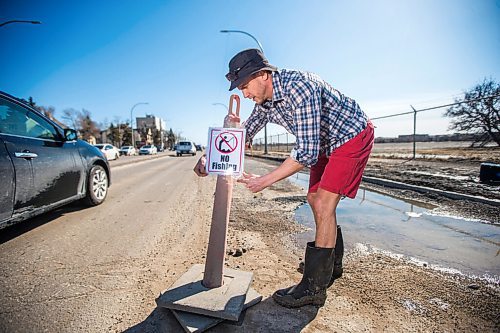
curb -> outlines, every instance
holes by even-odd
[[[486,197],[468,195],[449,191],[445,191],[437,189],[421,186],[408,184],[390,180],[375,177],[363,176],[362,180],[365,182],[391,188],[412,190],[421,193],[431,193],[440,195],[451,199],[458,200],[467,200],[500,207],[500,200],[492,199],[484,198]]]

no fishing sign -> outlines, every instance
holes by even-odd
[[[227,128],[209,128],[207,151],[206,171],[210,174],[230,175],[238,177],[243,173],[245,129]]]

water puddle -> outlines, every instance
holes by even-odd
[[[431,208],[423,205],[405,201],[367,190],[360,189],[355,199],[342,199],[337,210],[337,221],[342,227],[345,246],[347,250],[358,244],[363,244],[370,248],[374,248],[398,256],[403,256],[410,260],[424,262],[431,266],[452,271],[458,271],[465,274],[482,277],[494,281],[500,281],[500,230],[499,226],[478,221],[434,214]],[[314,239],[315,224],[309,204],[305,204],[296,209],[295,216],[297,222],[311,229],[296,236],[298,244],[305,247],[306,242]],[[296,184],[307,189],[308,174],[297,174],[288,179]]]

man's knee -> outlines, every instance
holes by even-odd
[[[311,192],[307,194],[307,201],[310,206],[313,207],[315,198],[316,197],[316,193],[315,192]]]
[[[340,201],[341,195],[336,193],[322,191],[319,193],[310,193],[307,195],[307,199],[312,209],[317,216],[329,215],[334,214],[338,203]]]

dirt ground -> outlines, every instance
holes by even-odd
[[[350,246],[344,257],[344,275],[329,288],[327,301],[324,307],[305,306],[299,309],[287,309],[276,304],[271,297],[275,290],[298,283],[302,276],[296,269],[304,254],[304,249],[297,246],[293,236],[303,230],[294,220],[294,210],[306,201],[306,191],[286,181],[281,181],[260,193],[254,195],[241,184],[235,184],[227,240],[226,266],[235,269],[254,272],[252,287],[264,297],[261,302],[247,310],[240,326],[226,321],[206,331],[211,333],[242,332],[426,332],[500,332],[500,283],[434,270],[423,264],[412,263],[380,253],[369,251],[364,245]],[[199,193],[196,197],[186,196],[184,200],[192,200],[197,203],[191,229],[185,231],[185,241],[165,246],[169,242],[161,242],[158,253],[151,254],[152,272],[143,287],[143,307],[151,309],[153,299],[195,263],[203,263],[205,259],[208,224],[200,229],[198,219],[209,221],[213,199],[213,192],[214,179],[198,179]],[[485,187],[477,181],[480,159],[464,161],[457,158],[444,160],[427,158],[414,161],[374,154],[369,163],[366,174],[410,183],[410,176],[415,174],[414,185],[452,186],[453,191],[460,192],[466,185],[482,196],[494,198],[498,189]],[[435,209],[462,216],[474,216],[497,224],[499,213],[499,207],[462,200],[451,200],[439,196],[419,193],[408,190],[397,190],[364,183],[363,186],[398,197],[409,198],[433,205]],[[111,331],[132,333],[139,332],[181,332],[180,326],[169,310],[157,307],[142,323],[134,316],[123,315],[118,322],[110,327]],[[263,175],[280,162],[247,157],[245,161],[247,171]],[[459,171],[464,178],[455,177]],[[344,231],[344,239],[349,240]]]
[[[301,277],[296,268],[303,255],[303,250],[296,247],[290,235],[300,231],[300,226],[294,222],[293,213],[296,207],[305,202],[305,191],[283,180],[259,194],[252,194],[240,184],[235,187],[229,228],[227,258],[226,263],[228,267],[254,272],[253,288],[264,296],[264,300],[258,305],[248,310],[243,325],[239,327],[224,323],[213,328],[210,332],[498,332],[500,328],[500,285],[432,270],[428,268],[379,254],[369,253],[361,244],[347,253],[344,260],[344,274],[328,291],[327,304],[320,308],[309,306],[298,309],[286,309],[275,304],[270,296],[277,289],[297,283]],[[473,193],[498,199],[498,189],[483,187],[477,180],[479,161],[464,162],[458,160],[454,163],[426,160],[407,162],[403,160],[373,157],[367,169],[367,174],[383,175],[387,178],[422,185],[444,186],[458,192]],[[396,190],[364,184],[379,191],[428,202],[444,210],[459,215],[471,214],[493,222],[499,222],[499,207],[420,194],[406,190]],[[260,175],[271,167],[256,163],[249,158],[246,162],[246,168]],[[448,175],[455,177],[459,172],[461,181],[450,181]],[[465,184],[475,189],[470,191],[463,190]],[[428,174],[435,174],[434,179]]]
[[[191,172],[197,157],[159,158],[149,162],[118,166],[127,160],[112,161],[115,182],[108,198],[108,204],[89,210],[67,208],[49,214],[38,222],[38,227],[17,233],[2,244],[1,278],[5,287],[1,289],[0,332],[117,332],[136,333],[183,332],[171,311],[156,306],[155,299],[193,265],[205,262],[212,210],[215,177],[198,178]],[[344,274],[328,291],[327,303],[322,307],[307,306],[299,309],[287,309],[276,304],[271,297],[275,290],[297,283],[302,276],[296,269],[304,254],[304,249],[297,246],[295,235],[303,231],[294,219],[294,210],[306,201],[306,191],[285,180],[258,194],[253,194],[240,184],[235,185],[228,233],[226,267],[254,272],[252,287],[263,296],[263,300],[247,311],[241,326],[226,322],[213,327],[208,332],[491,332],[500,332],[500,285],[498,281],[474,279],[434,270],[422,264],[411,263],[368,250],[364,245],[349,246],[349,233],[344,228],[344,238],[349,249],[344,258]],[[498,189],[485,187],[477,181],[479,159],[464,161],[457,158],[445,160],[428,158],[409,161],[375,153],[367,169],[367,174],[409,182],[410,176],[425,172],[426,176],[414,181],[421,185],[431,177],[437,179],[427,185],[442,186],[452,184],[457,192],[466,185],[486,197],[493,198]],[[395,190],[365,183],[365,187],[434,205],[436,209],[468,217],[475,216],[499,224],[499,207],[463,200],[453,200],[406,190]],[[262,175],[279,163],[247,158],[244,165],[247,171]],[[456,175],[456,169],[468,176],[455,183],[440,174]],[[128,175],[141,175],[144,179],[139,181]]]

